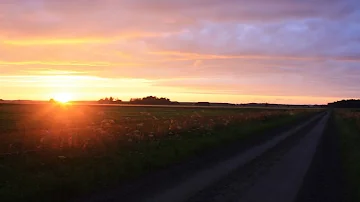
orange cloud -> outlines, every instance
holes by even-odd
[[[27,38],[26,36],[19,38],[9,38],[2,40],[2,43],[8,45],[24,46],[43,45],[55,45],[78,44],[107,44],[112,43],[117,41],[133,39],[142,38],[160,37],[169,35],[169,33],[155,32],[123,32],[125,33],[113,34],[107,37],[105,36],[100,37],[96,37],[80,36],[71,38],[63,37],[61,35],[57,37],[53,35],[51,36],[44,36],[40,38]]]
[[[106,66],[139,66],[144,64],[134,63],[121,63],[101,62],[87,62],[69,61],[0,61],[0,65],[42,65],[61,66]]]
[[[87,71],[81,71],[65,70],[48,69],[42,69],[44,70],[27,71],[26,72],[34,74],[35,72],[35,74],[46,75],[77,75],[81,74],[81,75],[90,73]]]
[[[3,43],[9,45],[25,46],[40,45],[50,45],[69,44],[78,44],[97,43],[109,43],[114,41],[114,39],[100,38],[87,38],[89,39],[83,38],[75,38],[71,39],[16,39],[4,40]]]

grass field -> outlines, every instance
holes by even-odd
[[[360,201],[360,146],[360,110],[337,110],[336,115],[336,120],[341,142],[342,157],[345,176],[346,188],[345,186],[346,194],[346,201],[352,202],[356,202]]]
[[[296,121],[303,117],[320,111],[316,109],[217,108],[161,107],[148,107],[90,106],[54,105],[49,104],[39,105],[13,105],[5,104],[0,106],[0,201],[41,201],[46,200],[61,201],[96,190],[114,186],[126,180],[135,178],[145,173],[185,160],[191,156],[218,146],[237,140],[247,139],[252,136]]]

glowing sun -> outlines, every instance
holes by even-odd
[[[60,93],[55,95],[55,99],[57,102],[66,103],[70,101],[71,101],[72,97],[71,94],[67,93]]]

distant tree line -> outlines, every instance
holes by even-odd
[[[180,103],[178,102],[174,102],[167,98],[162,97],[160,98],[159,98],[155,96],[146,96],[148,97],[140,98],[131,98],[129,102],[123,102],[123,101],[116,98],[111,97],[107,97],[99,100],[98,103],[101,104],[129,104],[148,105],[177,105]]]
[[[173,105],[180,104],[177,102],[172,102],[170,99],[166,98],[163,97],[159,98],[155,96],[146,96],[148,97],[140,98],[133,98],[130,100],[130,104],[134,104],[151,105]]]
[[[121,104],[122,102],[123,101],[117,98],[109,97],[105,97],[107,98],[100,99],[98,102],[98,103],[103,104]]]
[[[210,102],[198,102],[193,105],[200,106],[210,106],[211,105]]]
[[[348,100],[344,100],[338,101],[331,103],[328,104],[328,107],[335,108],[360,108],[360,100],[358,99],[352,99]]]

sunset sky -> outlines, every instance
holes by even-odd
[[[150,95],[162,96],[179,101],[206,101],[239,103],[250,102],[262,102],[300,104],[320,104],[345,98],[360,98],[360,4],[359,0],[189,0],[0,0],[0,99],[19,99],[48,100],[62,93],[70,94],[74,100],[97,100],[106,96],[114,96],[123,100]]]

